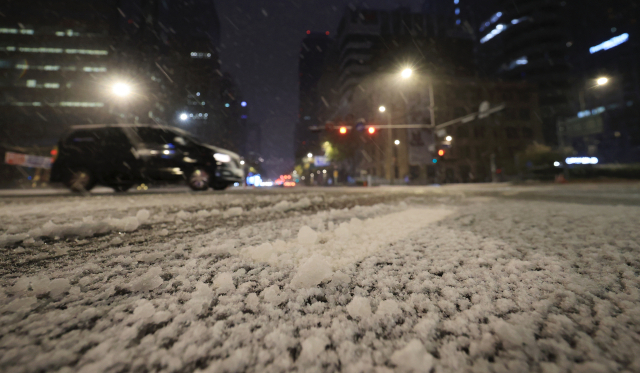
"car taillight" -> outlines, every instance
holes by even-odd
[[[58,148],[56,145],[50,152],[50,153],[52,157],[52,163],[56,160],[59,152],[58,149]]]

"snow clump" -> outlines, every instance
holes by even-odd
[[[330,278],[333,272],[331,267],[324,257],[318,254],[314,254],[305,262],[301,265],[290,283],[293,288],[308,288],[316,286],[326,279]]]
[[[217,276],[213,282],[213,286],[218,289],[219,292],[224,293],[231,292],[229,291],[235,290],[235,286],[233,282],[232,273],[225,272],[227,273],[222,273]]]
[[[355,318],[366,319],[372,315],[371,306],[369,300],[363,297],[359,296],[355,296],[352,300],[347,306],[347,310],[350,316],[355,319]]]
[[[316,243],[318,236],[318,235],[313,229],[308,226],[304,226],[300,228],[298,235],[298,241],[300,244],[307,245],[312,245]]]
[[[422,343],[417,339],[413,339],[402,349],[395,352],[391,355],[391,360],[397,367],[399,372],[414,372],[416,373],[421,372],[428,373],[431,369],[433,365],[433,356],[427,352]]]

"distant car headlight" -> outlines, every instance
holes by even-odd
[[[215,153],[214,155],[214,159],[219,162],[226,163],[227,163],[231,161],[231,157],[229,155],[221,153]]]

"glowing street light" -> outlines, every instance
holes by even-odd
[[[345,127],[340,127],[339,132],[339,133],[343,135],[347,133],[347,128]]]
[[[394,142],[395,145],[400,145],[400,140],[397,140],[397,138]]]
[[[446,136],[445,140],[448,141],[452,141],[452,136]]]
[[[411,77],[413,70],[409,68],[407,68],[402,71],[401,75],[403,79],[409,79],[407,78]]]
[[[375,134],[376,130],[375,127],[369,127],[368,129],[368,133],[372,135]]]
[[[596,80],[596,81],[599,86],[602,86],[607,84],[609,80],[609,79],[605,77],[601,77]]]
[[[131,92],[131,88],[128,84],[122,83],[117,83],[113,86],[112,91],[115,95],[120,97],[124,97],[128,96]]]
[[[184,121],[188,119],[188,115],[185,113],[183,113],[179,116],[180,120]]]
[[[313,158],[313,154],[312,153],[308,153],[307,156],[309,158]]]
[[[379,109],[380,112],[385,112],[386,110],[387,109],[383,106],[380,106]]]

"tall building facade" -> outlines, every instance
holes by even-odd
[[[0,129],[4,140],[13,144],[34,144],[53,145],[64,130],[73,124],[126,122],[153,123],[179,126],[206,142],[227,146],[241,152],[244,145],[243,124],[246,117],[241,95],[232,78],[223,74],[217,52],[220,36],[220,25],[213,0],[190,0],[177,2],[165,0],[75,0],[49,1],[37,0],[11,1],[2,10],[0,21],[0,105],[3,110]],[[128,85],[131,91],[127,97],[118,97],[112,90],[117,83]]]
[[[570,30],[567,46],[569,60],[574,78],[572,88],[571,113],[560,121],[558,128],[559,141],[561,146],[573,149],[578,156],[596,156],[604,163],[640,161],[640,104],[640,44],[637,39],[639,33],[638,18],[640,7],[637,3],[623,0],[615,0],[604,2],[592,0],[566,2],[569,12],[575,16],[567,19]]]
[[[117,10],[115,1],[28,1],[10,1],[3,3],[3,16],[0,20],[0,106],[2,113],[0,120],[0,132],[4,142],[16,144],[52,144],[66,127],[71,124],[104,122],[110,118],[110,111],[113,98],[107,88],[112,83],[114,62],[113,38]]]
[[[559,0],[495,0],[487,7],[478,4],[475,8],[482,17],[477,29],[477,58],[480,70],[485,76],[514,81],[522,80],[537,85],[540,108],[538,115],[544,123],[544,137],[546,142],[552,144],[557,143],[556,132],[557,119],[568,114],[570,110],[569,103],[571,86],[570,65],[567,58],[568,29],[566,19],[566,2]]]
[[[307,31],[307,36],[302,40],[300,50],[298,71],[299,77],[299,110],[298,123],[295,130],[295,158],[301,158],[309,152],[314,153],[320,149],[318,133],[309,129],[311,127],[323,126],[320,113],[324,104],[327,99],[320,94],[320,80],[324,72],[327,57],[333,45],[333,39],[329,37],[329,32],[317,32]]]
[[[434,35],[445,35],[451,37],[455,37],[472,39],[474,35],[473,30],[475,23],[474,11],[471,6],[475,2],[472,0],[425,0],[422,6],[422,11],[429,23],[430,32]]]

